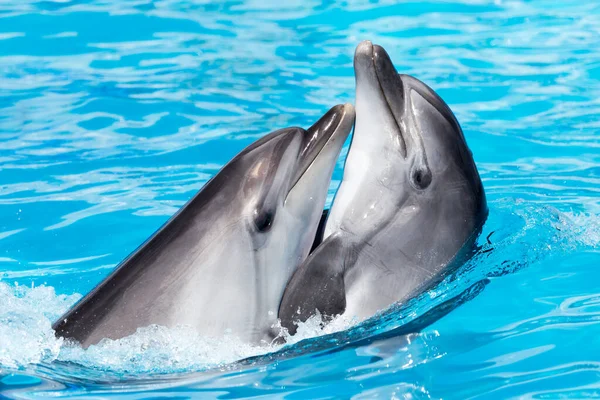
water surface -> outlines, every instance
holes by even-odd
[[[600,120],[600,6],[592,2],[443,0],[423,2],[361,1],[224,1],[219,3],[175,1],[0,1],[0,392],[10,398],[68,397],[141,398],[166,396],[231,398],[264,395],[292,398],[437,398],[582,397],[600,394]],[[484,182],[491,213],[480,241],[481,253],[440,286],[401,308],[393,309],[366,325],[299,343],[274,355],[229,338],[209,340],[184,329],[147,328],[130,338],[82,351],[54,338],[50,323],[98,282],[165,221],[240,149],[272,130],[290,125],[309,126],[332,105],[354,100],[352,57],[355,46],[365,38],[385,46],[400,72],[412,74],[433,87],[451,106],[462,126]],[[392,330],[416,331],[427,318],[438,320],[416,334],[384,338]],[[342,175],[341,158],[329,192],[331,199]],[[316,326],[307,324],[299,338],[317,335]],[[241,365],[234,361],[254,356]]]

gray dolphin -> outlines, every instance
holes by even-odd
[[[221,169],[200,191],[151,237],[118,266],[116,270],[53,325],[56,335],[79,342],[84,348],[105,338],[117,339],[134,333],[137,328],[155,324],[171,327],[182,325],[194,327],[201,335],[220,338],[226,331],[249,343],[258,343],[271,337],[270,327],[276,323],[278,306],[285,286],[295,269],[308,256],[323,209],[332,173],[339,153],[352,127],[355,115],[353,105],[347,104],[334,107],[309,129],[289,128],[272,132],[246,148]]]
[[[463,262],[470,255],[475,240],[487,216],[487,205],[482,183],[460,127],[449,107],[433,90],[415,78],[397,73],[388,55],[382,47],[364,41],[357,47],[354,60],[356,80],[356,123],[341,185],[335,197],[325,228],[323,241],[296,271],[286,288],[278,311],[282,324],[293,333],[296,329],[295,322],[304,321],[318,310],[324,316],[330,317],[341,314],[346,317],[364,319],[396,302],[404,302],[437,282],[450,268]]]

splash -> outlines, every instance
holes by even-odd
[[[76,344],[66,343],[61,350],[57,360],[75,363],[93,368],[125,374],[143,374],[171,373],[203,370],[209,368],[222,367],[241,359],[263,354],[277,349],[272,345],[262,346],[250,345],[231,335],[226,335],[220,338],[209,338],[200,336],[193,328],[184,326],[169,328],[154,325],[137,329],[136,334],[117,340],[105,339],[85,350]]]
[[[237,360],[266,353],[277,349],[276,345],[253,346],[243,342],[235,337],[227,335],[221,338],[206,338],[199,335],[191,328],[183,326],[170,329],[159,326],[151,326],[138,329],[136,333],[128,337],[118,340],[105,339],[98,344],[85,350],[77,345],[56,337],[51,324],[81,298],[81,294],[65,295],[57,295],[54,288],[46,286],[30,287],[0,282],[0,371],[24,369],[32,364],[48,364],[54,361],[70,362],[94,369],[122,374],[157,373],[170,373],[182,371],[199,370],[226,365]]]
[[[20,368],[29,364],[53,361],[58,356],[63,340],[55,338],[54,332],[51,327],[51,321],[57,318],[82,296],[77,294],[69,296],[63,295],[56,295],[54,288],[45,286],[27,287],[0,282],[0,373],[3,368]]]
[[[593,248],[596,248],[600,247],[600,215],[596,215],[587,213],[578,214],[570,213],[566,213],[565,216],[571,223],[574,228],[573,235],[581,245]]]

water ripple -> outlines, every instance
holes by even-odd
[[[140,397],[150,390],[160,395],[243,397],[249,396],[438,398],[583,397],[599,394],[596,338],[600,331],[596,265],[600,259],[600,85],[600,6],[594,2],[571,2],[508,0],[349,1],[345,2],[294,1],[71,0],[0,1],[0,279],[0,337],[11,341],[0,342],[0,392],[7,397],[56,396]],[[185,332],[152,331],[89,353],[67,348],[53,338],[49,322],[109,273],[112,267],[141,243],[238,151],[266,132],[289,125],[308,126],[332,105],[354,100],[352,57],[357,42],[368,38],[388,49],[399,71],[417,76],[438,91],[456,113],[477,162],[491,206],[478,255],[457,274],[409,306],[393,310],[354,330],[329,331],[325,338],[301,341],[282,351],[293,358],[271,356],[191,375],[182,373],[203,369],[202,360],[227,361],[257,353],[255,349],[203,341]],[[446,316],[420,332],[394,338],[377,336],[437,311]],[[110,370],[136,372],[175,372],[113,387]],[[477,296],[455,309],[451,299],[475,287]],[[343,159],[334,173],[329,202],[342,176]],[[305,327],[306,337],[321,333],[317,325]],[[62,353],[64,364],[53,362]]]

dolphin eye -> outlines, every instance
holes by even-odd
[[[424,169],[420,168],[414,168],[411,174],[411,182],[415,188],[422,190],[428,187],[432,180],[432,176],[430,171],[428,168]]]
[[[269,231],[272,225],[274,219],[275,213],[271,211],[263,211],[255,210],[255,216],[254,221],[256,229],[261,232],[265,232]]]

